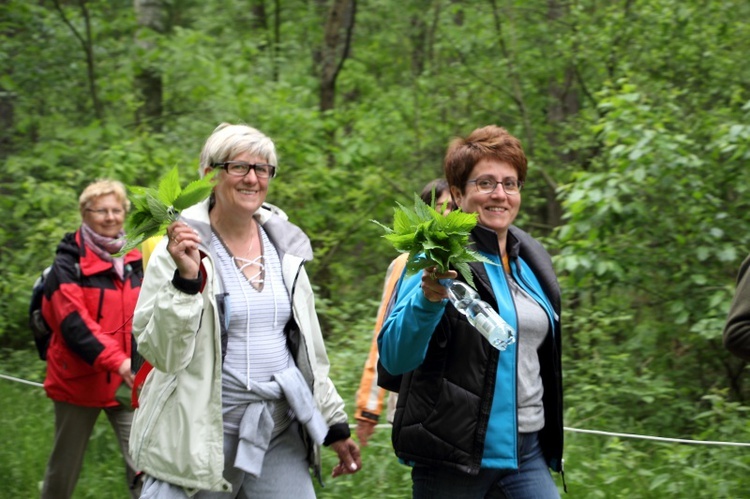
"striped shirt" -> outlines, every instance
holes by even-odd
[[[250,381],[270,381],[274,374],[294,365],[283,329],[291,317],[291,306],[290,299],[283,281],[279,256],[264,230],[259,226],[263,255],[261,261],[265,271],[261,291],[251,285],[247,277],[240,271],[235,259],[214,232],[211,243],[223,281],[224,290],[226,294],[226,311],[229,320],[227,349],[223,367],[222,385],[236,388],[246,388]],[[225,431],[236,433],[246,405],[237,406],[224,404],[224,423]],[[288,406],[284,403],[276,403],[274,414],[277,429],[289,425]]]

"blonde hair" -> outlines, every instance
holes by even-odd
[[[90,205],[93,200],[103,196],[113,194],[123,207],[124,211],[128,211],[130,207],[130,202],[127,197],[126,191],[124,185],[119,181],[107,179],[101,179],[89,184],[83,191],[79,197],[79,209],[82,214]]]

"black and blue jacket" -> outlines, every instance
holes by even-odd
[[[493,348],[447,300],[435,303],[428,301],[420,290],[421,274],[402,278],[396,303],[380,334],[378,341],[381,366],[392,375],[403,374],[394,422],[392,440],[396,453],[402,461],[454,468],[470,474],[477,474],[481,468],[518,469],[518,432],[516,402],[517,349],[514,344],[502,353]],[[539,433],[540,443],[549,467],[555,471],[562,471],[563,426],[562,419],[561,327],[560,320],[561,305],[560,290],[549,255],[539,243],[521,229],[510,227],[507,239],[507,251],[512,274],[517,283],[536,300],[547,313],[550,321],[549,333],[538,351],[544,394],[545,427]],[[501,262],[496,233],[478,225],[471,234],[473,248],[498,264],[470,263],[476,290],[512,327],[517,325],[516,310]]]

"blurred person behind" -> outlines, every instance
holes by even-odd
[[[122,405],[114,396],[122,384],[132,388],[131,357],[131,335],[132,319],[143,276],[141,253],[136,249],[120,257],[113,256],[125,246],[123,226],[129,204],[124,187],[119,181],[99,180],[88,185],[79,196],[79,207],[82,223],[76,231],[65,235],[59,245],[52,269],[46,281],[42,306],[42,315],[52,331],[47,357],[47,371],[44,387],[48,397],[53,400],[55,416],[55,436],[44,479],[41,498],[68,498],[72,496],[79,476],[88,442],[99,414],[103,411],[110,421],[125,461],[125,474],[132,498],[140,495],[140,485],[128,449],[133,412],[129,405]]]
[[[723,332],[723,341],[726,348],[734,355],[746,361],[750,361],[750,256],[747,256],[740,266],[737,277],[735,293],[730,308]]]
[[[392,261],[387,270],[380,304],[378,310],[369,353],[363,371],[359,387],[356,393],[356,404],[355,419],[357,420],[356,433],[361,446],[366,446],[378,423],[381,415],[386,392],[388,392],[387,411],[387,421],[392,424],[397,398],[397,393],[388,391],[378,386],[378,379],[377,366],[378,361],[377,338],[379,334],[384,320],[389,314],[393,303],[395,287],[404,269],[409,255],[404,253]],[[427,183],[422,190],[420,197],[426,204],[431,205],[434,197],[436,210],[446,216],[452,210],[453,206],[447,181],[439,177]]]

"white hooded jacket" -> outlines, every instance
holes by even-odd
[[[203,242],[200,250],[206,255],[202,261],[205,281],[200,293],[190,294],[177,289],[172,282],[176,266],[166,249],[166,237],[157,245],[149,261],[134,316],[133,334],[137,341],[139,353],[154,366],[143,386],[131,431],[130,452],[138,469],[155,478],[183,487],[189,495],[199,490],[228,491],[232,487],[223,477],[222,367],[221,330],[216,297],[224,292],[207,244],[212,239],[207,200],[184,211],[181,218],[198,232]],[[313,291],[303,264],[313,258],[309,239],[301,229],[287,221],[281,212],[266,204],[255,215],[279,254],[284,282],[292,303],[293,323],[288,334],[295,362],[312,391],[317,406],[329,426],[348,423],[343,401],[329,378],[329,364],[315,308]],[[319,475],[319,447],[311,445],[311,458]]]

